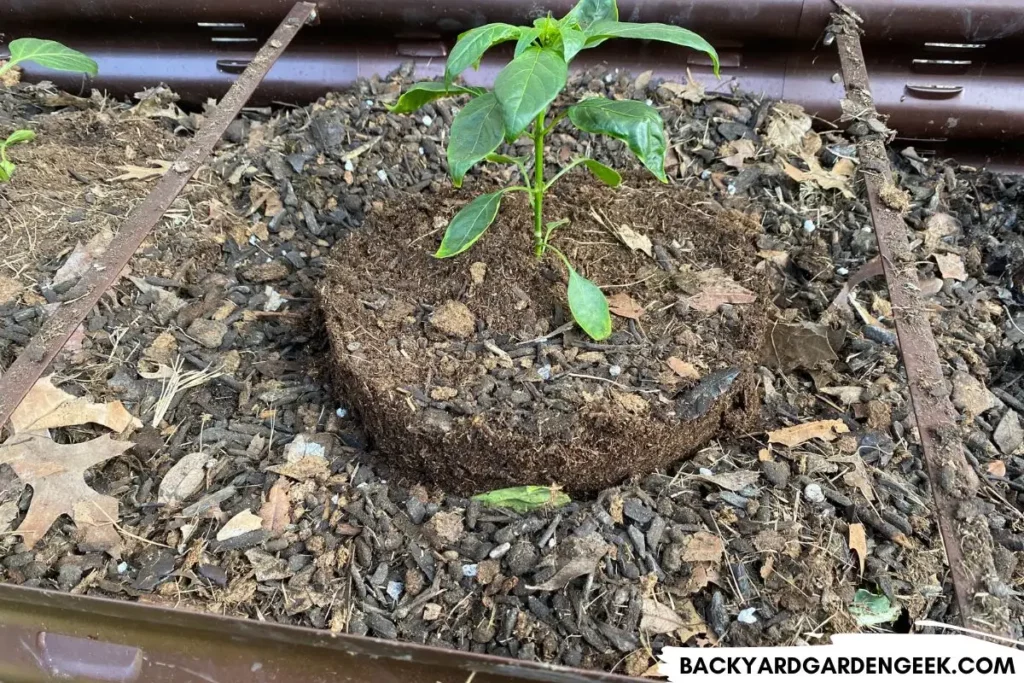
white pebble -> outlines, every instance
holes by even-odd
[[[552,369],[550,364],[546,364],[538,368],[537,369],[537,374],[544,380],[549,380],[551,376]]]
[[[350,172],[354,171],[355,167],[353,162],[351,161],[353,160],[346,160],[346,161],[344,165],[345,170]]]
[[[820,485],[816,483],[809,483],[804,490],[804,497],[810,502],[814,504],[819,504],[825,502],[825,497]]]
[[[365,100],[365,104],[368,106],[373,106],[374,102],[372,101],[374,100],[369,99]]]
[[[348,413],[347,409],[343,407],[339,407],[338,409],[337,407],[336,413],[337,417],[344,419],[348,414]]]
[[[269,286],[266,286],[264,292],[267,297],[267,301],[264,305],[264,310],[274,312],[278,311],[284,303],[285,301],[278,291]]]
[[[430,126],[432,122],[432,118],[428,115],[426,115],[422,117],[422,122],[424,126]]]
[[[469,564],[467,565],[463,565],[462,572],[464,577],[473,578],[477,577],[478,569],[478,564]]]
[[[389,581],[386,591],[389,596],[397,603],[404,591],[404,584],[396,581]]]
[[[489,556],[492,559],[500,559],[510,550],[511,546],[510,542],[505,542],[490,551]]]
[[[702,467],[698,469],[700,475],[706,477],[711,477],[714,475],[713,471],[706,467]]]
[[[382,170],[378,170],[376,174],[379,179],[381,182],[385,182],[388,180],[388,176],[386,171]]]
[[[610,366],[608,371],[610,376],[613,378],[617,377],[621,375],[622,371],[621,367],[617,365]]]
[[[421,156],[425,156],[425,151],[423,147],[419,147],[418,150],[419,155]]]
[[[756,608],[752,607],[743,610],[738,614],[737,619],[740,623],[749,624],[757,623],[758,620],[755,614],[756,612]]]
[[[648,97],[645,101],[645,103],[649,106],[653,106],[653,100],[649,98]]]
[[[129,567],[128,563],[123,561],[117,565],[117,570],[120,575],[126,573]]]
[[[841,276],[845,276],[849,274],[849,270],[845,267],[841,267],[836,270],[837,274]]]
[[[816,228],[815,224],[812,220],[806,219],[803,224],[803,230],[807,233],[812,233]]]

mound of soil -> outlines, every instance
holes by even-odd
[[[763,280],[755,271],[757,225],[741,214],[726,211],[693,194],[637,177],[618,190],[567,181],[547,200],[546,216],[571,219],[554,240],[579,270],[613,296],[614,334],[602,343],[594,343],[572,324],[566,305],[566,273],[553,255],[538,263],[531,250],[532,211],[524,195],[507,196],[494,225],[471,250],[454,259],[438,260],[431,256],[451,215],[475,193],[447,191],[435,195],[405,194],[379,207],[364,230],[354,231],[336,247],[321,294],[340,388],[363,420],[380,453],[402,474],[468,493],[507,485],[559,483],[576,492],[592,491],[653,470],[694,452],[725,428],[738,431],[748,428],[756,411],[751,370],[761,351],[770,299]],[[624,225],[652,241],[651,255],[625,246],[612,233]]]

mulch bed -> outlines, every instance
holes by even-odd
[[[619,72],[575,76],[568,91],[650,99],[663,110],[671,140],[669,168],[673,186],[699,193],[707,214],[736,209],[760,225],[753,273],[769,282],[777,311],[769,324],[768,358],[751,372],[761,395],[762,427],[722,434],[692,457],[562,506],[523,514],[491,509],[437,484],[394,481],[388,461],[373,454],[345,391],[333,385],[329,345],[316,300],[334,246],[414,192],[427,204],[470,196],[446,191],[443,142],[456,102],[436,103],[414,116],[393,117],[383,107],[401,88],[401,78],[373,80],[304,108],[247,111],[131,264],[133,280],[123,279],[96,309],[54,366],[56,385],[98,401],[120,399],[144,425],[128,437],[135,447],[86,473],[90,486],[119,500],[120,558],[79,547],[72,522],[63,519],[32,549],[13,535],[33,496],[6,466],[0,467],[0,573],[9,582],[636,674],[647,671],[658,648],[674,644],[772,645],[812,642],[860,627],[850,608],[860,587],[885,596],[905,612],[891,628],[908,628],[908,618],[952,619],[950,590],[882,281],[861,283],[848,303],[832,305],[853,273],[876,253],[862,189],[848,174],[857,150],[837,132],[808,137],[800,114],[749,95],[708,93],[700,103],[685,101],[678,86]],[[1021,344],[1024,340],[1020,181],[898,150],[892,155],[908,197],[919,271],[971,461],[985,484],[977,502],[996,542],[991,590],[1005,596],[1020,637],[1024,491]],[[36,144],[15,149],[20,175],[0,189],[0,213],[8,227],[0,288],[0,366],[6,367],[74,282],[54,283],[80,237],[84,253],[105,224],[104,206],[127,208],[151,187],[151,180],[110,181],[150,158],[170,161],[196,123],[195,115],[95,101],[48,107],[46,89],[22,86],[2,98],[0,125],[45,130]],[[552,135],[551,164],[585,151],[620,169],[636,168],[622,145],[559,129]],[[839,420],[825,435],[791,447],[769,442],[769,432],[821,420]],[[197,488],[175,504],[161,502],[161,484],[187,466],[200,468]],[[45,156],[47,139],[62,143],[86,128],[95,152]],[[168,398],[159,365],[178,373],[211,370]],[[60,443],[83,443],[103,430],[92,426],[52,430]],[[587,373],[610,378],[610,365],[629,366],[606,354]],[[505,243],[497,232],[476,246],[482,257]],[[485,166],[470,184],[503,181]],[[681,619],[668,627],[655,618],[666,606]],[[728,331],[727,308],[706,319]],[[464,270],[475,260],[472,252],[449,267]]]

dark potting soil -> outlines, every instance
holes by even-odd
[[[341,392],[361,416],[377,448],[400,473],[468,494],[508,485],[557,483],[573,491],[593,491],[651,471],[693,453],[724,429],[738,433],[749,429],[757,412],[752,371],[763,347],[770,298],[764,277],[756,272],[758,225],[739,213],[722,210],[686,191],[661,185],[638,175],[617,190],[588,183],[580,173],[563,181],[546,201],[546,216],[571,219],[553,238],[576,267],[611,295],[615,331],[610,338],[596,344],[573,325],[566,306],[566,272],[554,254],[538,262],[531,247],[532,208],[524,194],[507,195],[494,226],[466,253],[443,261],[431,256],[450,217],[481,188],[432,194],[402,193],[370,215],[365,229],[353,232],[337,246],[321,293]],[[631,250],[610,231],[624,226],[652,240],[653,248]]]

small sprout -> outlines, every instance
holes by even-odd
[[[22,62],[31,62],[48,69],[83,73],[95,76],[98,72],[98,65],[93,59],[56,41],[33,38],[21,38],[10,41],[8,48],[11,55],[8,60],[0,69],[0,76]]]
[[[454,215],[435,257],[452,257],[470,248],[496,219],[504,192],[527,192],[534,211],[533,250],[539,260],[551,249],[565,265],[568,273],[567,298],[572,315],[584,332],[597,341],[609,337],[613,328],[606,298],[598,286],[578,273],[563,253],[550,245],[551,236],[566,220],[545,222],[543,209],[546,193],[557,180],[577,166],[585,166],[597,179],[614,188],[622,182],[618,171],[587,157],[575,159],[547,180],[543,171],[545,136],[566,116],[581,131],[621,139],[655,177],[667,183],[665,168],[666,141],[662,119],[650,103],[590,97],[549,118],[551,105],[566,86],[569,65],[578,53],[616,37],[659,41],[703,51],[711,58],[716,75],[720,64],[715,49],[697,34],[675,25],[620,22],[616,0],[582,0],[563,18],[540,17],[530,26],[515,26],[502,23],[486,24],[463,33],[449,55],[443,82],[425,82],[412,85],[389,110],[394,113],[410,113],[437,99],[465,94],[473,98],[453,119],[446,156],[454,186],[460,187],[468,171],[481,161],[515,165],[521,174],[522,184],[477,197]],[[485,53],[494,45],[515,41],[514,57],[498,74],[492,91],[456,84],[454,80],[469,68],[477,68]],[[512,143],[525,134],[533,141],[532,170],[530,158],[505,156],[496,152],[502,141]]]
[[[571,501],[568,495],[564,493],[556,486],[522,486],[491,491],[473,496],[473,500],[478,501],[486,507],[509,509],[521,514],[544,508],[555,508],[565,506]]]
[[[16,168],[14,164],[8,160],[6,153],[7,147],[12,145],[31,141],[35,139],[35,133],[30,130],[21,129],[16,131],[7,137],[4,141],[0,142],[0,182],[8,182],[14,174]]]

